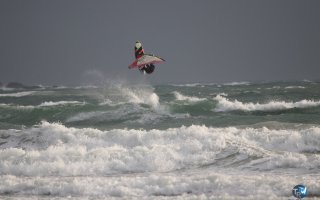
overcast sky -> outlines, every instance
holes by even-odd
[[[27,84],[64,85],[84,84],[89,78],[144,80],[153,83],[231,82],[237,81],[296,80],[320,80],[320,1],[300,0],[236,0],[232,1],[228,0],[156,0],[55,0],[0,0],[0,82],[19,81]],[[157,66],[155,72],[150,75],[142,75],[136,70],[129,70],[128,65],[134,61],[134,46],[136,39],[141,41],[147,53],[153,53],[165,59],[165,63]]]

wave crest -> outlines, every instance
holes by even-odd
[[[8,93],[6,93],[0,94],[0,97],[20,97],[27,96],[31,95],[35,93],[35,91],[24,91],[24,92]]]
[[[85,102],[73,101],[55,101],[57,102],[51,101],[46,101],[38,105],[24,105],[6,104],[0,103],[0,107],[10,108],[17,109],[32,109],[46,107],[64,106],[67,105],[83,105],[87,104]]]
[[[176,91],[173,92],[173,93],[175,97],[178,101],[182,101],[195,102],[204,101],[207,99],[205,98],[200,98],[192,96],[189,96],[183,95],[180,93]]]
[[[214,111],[221,112],[238,110],[245,111],[268,111],[285,110],[295,108],[300,108],[315,107],[320,105],[320,101],[307,100],[303,100],[296,102],[275,101],[271,101],[268,103],[262,104],[249,102],[251,103],[244,103],[237,100],[232,101],[225,97],[221,95],[217,95],[214,99],[214,100],[218,101],[217,106],[214,110]]]

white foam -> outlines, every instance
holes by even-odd
[[[6,136],[0,138],[0,174],[5,174],[31,176],[47,176],[56,175],[60,176],[91,175],[103,176],[113,174],[145,172],[163,172],[205,165],[218,162],[217,158],[233,155],[235,159],[224,161],[225,166],[232,165],[238,161],[245,160],[249,157],[260,158],[250,162],[246,162],[237,168],[252,168],[262,170],[270,170],[285,167],[313,170],[320,167],[320,159],[318,155],[306,157],[305,152],[320,152],[320,127],[315,127],[299,130],[272,130],[265,128],[256,129],[252,128],[239,129],[234,127],[224,128],[211,128],[203,126],[195,126],[175,128],[164,130],[135,130],[117,129],[106,131],[101,131],[97,129],[87,128],[80,129],[67,127],[60,124],[44,122],[38,126],[29,129],[17,130],[1,130],[0,135]]]
[[[267,90],[280,89],[282,88],[279,86],[274,86],[272,87],[266,88]]]
[[[38,107],[42,107],[55,106],[65,105],[74,104],[79,104],[84,105],[85,103],[86,102],[72,101],[58,101],[56,102],[50,101],[46,102],[44,102],[39,105],[38,106]]]
[[[85,112],[79,113],[74,116],[68,118],[66,122],[73,122],[93,119],[98,122],[101,121],[111,121],[115,120],[132,119],[129,121],[124,122],[127,123],[138,123],[142,124],[149,123],[153,123],[167,116],[171,116],[169,108],[162,104],[161,106],[159,96],[153,91],[155,90],[152,86],[148,85],[140,85],[130,86],[124,83],[110,83],[107,88],[104,89],[108,91],[105,93],[95,94],[96,98],[100,101],[99,105],[107,105],[117,107],[110,111],[103,111]]]
[[[154,108],[157,108],[159,105],[159,98],[157,94],[153,92],[142,90],[144,89],[135,89],[123,88],[122,91],[124,91],[126,96],[128,97],[128,101],[132,103],[139,104],[145,104],[149,105]]]
[[[200,98],[192,96],[189,96],[183,95],[180,93],[176,91],[174,91],[173,94],[174,94],[176,99],[179,101],[184,101],[193,102],[197,102],[206,100],[206,98]]]
[[[289,86],[285,87],[285,89],[305,89],[305,87],[303,86]]]
[[[164,173],[160,174],[156,173],[140,175],[140,174],[123,176],[99,177],[92,177],[88,176],[80,177],[23,177],[7,175],[2,175],[0,185],[0,194],[13,194],[18,193],[20,198],[26,196],[38,195],[62,199],[74,198],[95,199],[149,199],[159,199],[163,200],[174,199],[182,200],[187,199],[224,199],[231,200],[264,199],[279,200],[290,199],[292,195],[291,191],[294,185],[298,183],[303,183],[307,184],[309,193],[319,196],[318,183],[318,177],[313,177],[309,175],[299,176],[277,175],[258,173],[260,174],[229,173],[212,170],[203,170],[202,172],[196,171],[175,174],[169,173]]]
[[[200,83],[191,83],[187,84],[172,84],[172,86],[181,87],[195,87],[202,86],[202,84]]]
[[[223,95],[217,95],[217,96],[213,98],[218,102],[217,107],[213,110],[220,112],[236,110],[249,111],[270,111],[283,110],[295,108],[300,108],[315,107],[320,105],[320,101],[308,100],[303,100],[296,102],[275,101],[271,101],[267,103],[263,104],[257,103],[248,102],[250,103],[244,103],[237,100],[232,101],[227,98],[222,96]]]
[[[99,90],[94,91],[89,94],[91,97],[94,96],[98,99],[100,105],[104,105],[115,106],[127,104],[133,104],[137,106],[146,105],[150,106],[154,111],[162,111],[166,110],[165,106],[160,105],[160,101],[159,96],[155,93],[155,88],[150,85],[140,84],[130,85],[124,82],[118,81],[110,81],[107,85]]]
[[[0,97],[20,97],[27,96],[31,95],[35,93],[35,91],[24,91],[24,92],[8,93],[6,93],[0,94]]]
[[[136,105],[143,104],[149,105],[149,106],[155,110],[160,111],[165,109],[164,107],[160,105],[159,98],[159,96],[154,92],[154,88],[152,86],[148,85],[140,85],[136,87],[131,87],[127,85],[123,84],[115,84],[114,86],[113,84],[111,89],[116,89],[117,93],[129,103],[136,104]]]
[[[73,101],[58,101],[56,102],[50,101],[46,102],[44,102],[38,105],[24,105],[6,104],[0,104],[0,107],[4,107],[18,109],[32,109],[44,107],[65,106],[63,105],[83,105],[87,104],[85,102]]]
[[[172,128],[165,130],[137,130],[117,129],[103,131],[91,128],[74,128],[55,123],[43,122],[37,126],[20,130],[0,130],[0,194],[39,195],[46,195],[62,197],[73,196],[106,197],[120,197],[126,199],[133,197],[151,199],[174,197],[184,199],[192,198],[199,199],[208,197],[223,199],[275,199],[279,197],[288,198],[291,194],[292,187],[299,183],[306,183],[310,191],[314,194],[320,194],[318,190],[318,178],[309,173],[317,173],[320,166],[320,156],[309,152],[320,152],[320,127],[311,127],[302,129],[282,130],[274,130],[266,128],[212,128],[204,126],[195,126]],[[294,170],[293,174],[287,174],[289,170]]]
[[[241,82],[236,82],[224,83],[223,85],[229,86],[233,86],[246,85],[250,85],[250,82],[243,81]]]
[[[86,85],[82,86],[77,86],[73,88],[75,89],[95,89],[100,88],[98,86],[94,85]]]
[[[19,109],[29,109],[27,110],[32,109],[36,108],[34,107],[36,106],[28,105],[25,106],[23,105],[6,104],[2,103],[1,102],[0,107],[8,108]]]
[[[106,98],[104,98],[102,102],[99,103],[99,105],[114,105],[114,104],[110,99]]]

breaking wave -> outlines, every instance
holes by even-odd
[[[67,105],[72,104],[76,105],[77,104],[84,105],[85,103],[86,102],[72,101],[57,101],[59,102],[47,101],[49,102],[44,102],[37,106],[38,107],[45,107],[54,106]]]
[[[179,87],[194,87],[203,86],[203,84],[199,83],[191,83],[187,84],[172,84],[172,86]]]
[[[33,195],[41,195],[59,197],[77,196],[102,197],[111,197],[128,199],[146,197],[145,199],[165,199],[172,196],[182,199],[204,199],[212,194],[220,199],[239,199],[239,196],[246,200],[254,193],[254,199],[273,199],[290,196],[290,188],[299,181],[308,181],[309,190],[317,194],[317,179],[313,179],[309,176],[301,178],[295,176],[283,174],[279,176],[268,172],[285,168],[289,170],[307,170],[312,173],[317,171],[320,166],[320,126],[312,126],[294,129],[244,128],[231,127],[223,128],[216,128],[196,125],[171,128],[165,130],[123,129],[101,130],[93,128],[81,128],[67,127],[61,124],[44,121],[38,125],[28,128],[17,130],[0,130],[0,194],[11,195],[27,195],[32,199]],[[248,175],[247,169],[259,172]],[[237,169],[236,174],[232,172]],[[223,190],[223,194],[218,193]]]
[[[219,112],[238,110],[245,111],[268,111],[285,110],[295,108],[302,108],[315,107],[320,105],[320,101],[308,100],[303,100],[296,102],[275,101],[271,101],[268,103],[262,104],[249,102],[251,103],[244,103],[237,100],[232,101],[225,97],[221,95],[217,95],[217,96],[213,98],[218,102],[217,107],[213,110]]]
[[[242,81],[244,82],[235,82],[225,83],[222,85],[229,86],[233,86],[246,85],[250,85],[250,82]]]
[[[180,174],[178,177],[171,174],[152,174],[118,177],[119,176],[101,177],[67,177],[61,178],[39,177],[19,177],[7,175],[1,177],[0,188],[0,194],[22,194],[27,195],[32,199],[39,199],[32,195],[42,195],[41,199],[45,199],[54,197],[54,199],[71,199],[110,199],[115,200],[122,199],[145,200],[159,200],[178,199],[176,200],[213,199],[244,200],[251,199],[268,199],[272,200],[277,199],[287,199],[291,196],[290,189],[299,182],[303,182],[308,181],[308,190],[314,193],[312,194],[319,196],[318,187],[318,181],[316,178],[312,179],[290,176],[266,175],[262,177],[259,175],[252,175],[247,177],[243,175],[236,175],[216,172],[213,170],[208,170],[200,174]],[[25,197],[20,199],[26,199]]]
[[[24,91],[24,92],[8,93],[6,93],[0,94],[0,97],[20,97],[27,96],[31,95],[35,93],[35,91]]]
[[[234,127],[224,128],[214,128],[193,125],[188,127],[172,128],[165,130],[153,130],[117,129],[103,131],[91,128],[69,128],[61,124],[42,122],[41,124],[28,129],[16,130],[0,130],[0,175],[31,176],[74,176],[97,175],[102,176],[116,174],[150,172],[164,172],[188,168],[201,167],[206,165],[244,168],[254,168],[260,170],[271,170],[283,167],[315,169],[320,167],[320,156],[316,154],[309,156],[302,153],[307,152],[320,152],[320,127],[314,127],[298,130],[275,130],[264,128],[238,128]],[[249,156],[253,160],[237,165],[242,160],[247,160]]]
[[[154,92],[154,88],[152,86],[148,85],[141,85],[134,87],[129,86],[124,84],[122,84],[116,83],[118,84],[114,84],[110,85],[108,89],[115,92],[115,95],[119,96],[120,99],[117,99],[117,102],[113,102],[112,100],[108,99],[104,99],[102,103],[102,104],[113,105],[118,105],[128,103],[137,104],[143,104],[148,105],[154,109],[156,109],[155,110],[160,108],[159,96]]]
[[[305,89],[305,87],[303,86],[289,86],[285,87],[285,89]]]
[[[200,98],[192,96],[187,96],[183,95],[180,93],[176,91],[173,92],[173,93],[175,97],[178,101],[184,101],[193,102],[197,102],[206,100],[206,98]]]

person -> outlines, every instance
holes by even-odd
[[[140,41],[136,41],[135,48],[135,55],[136,59],[137,59],[143,56],[144,54],[144,50]],[[141,73],[145,73],[150,74],[154,71],[155,67],[152,63],[150,64],[148,64],[141,67],[139,69]]]
[[[150,74],[154,71],[155,67],[152,63],[150,64],[144,65],[143,67],[139,68],[140,72]]]
[[[144,55],[144,50],[141,43],[142,42],[136,41],[135,48],[135,58],[137,59]]]

